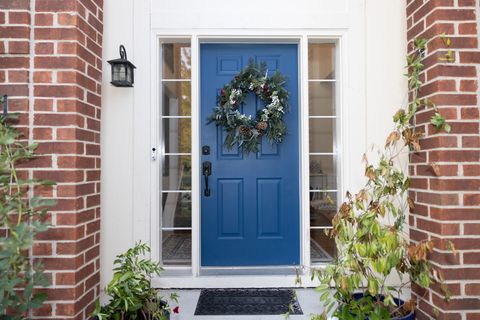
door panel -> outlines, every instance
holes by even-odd
[[[210,146],[210,155],[201,155],[201,161],[210,161],[212,165],[212,173],[209,177],[210,196],[205,196],[203,190],[206,185],[202,175],[201,214],[201,266],[255,266],[298,265],[300,244],[299,185],[298,96],[298,60],[296,44],[202,44],[200,52],[201,93],[201,146]],[[289,92],[290,111],[283,116],[289,130],[283,144],[271,146],[266,138],[262,139],[260,151],[256,154],[245,155],[236,148],[229,150],[224,147],[225,132],[223,128],[207,123],[206,119],[212,113],[220,89],[226,84],[248,64],[249,59],[254,59],[257,63],[266,62],[270,76],[277,70],[287,77],[286,87]],[[252,92],[247,98],[240,111],[255,117],[255,112],[265,106]]]
[[[281,204],[281,191],[283,188],[282,183],[282,179],[276,178],[270,178],[266,179],[257,179],[257,199],[258,235],[259,238],[270,238],[274,237],[279,238],[283,238],[282,227],[282,218],[283,214]]]
[[[243,179],[218,179],[218,189],[218,204],[217,211],[223,214],[217,214],[217,223],[219,227],[218,233],[218,237],[222,239],[233,238],[240,239],[244,237],[243,230],[244,213],[243,206]]]

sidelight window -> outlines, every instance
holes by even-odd
[[[308,47],[308,89],[309,95],[308,100],[309,124],[309,158],[310,236],[310,256],[312,264],[322,263],[331,260],[335,254],[335,244],[333,240],[326,236],[325,232],[331,229],[333,217],[337,209],[337,193],[338,187],[337,170],[336,129],[338,125],[338,119],[336,109],[336,76],[335,63],[336,49],[334,43],[322,43],[311,40]]]
[[[191,266],[192,228],[192,196],[191,169],[192,163],[191,126],[192,122],[191,109],[191,47],[189,41],[161,42],[161,53],[162,69],[161,76],[161,135],[160,140],[163,144],[160,153],[162,164],[161,185],[161,260],[163,265],[170,266]]]

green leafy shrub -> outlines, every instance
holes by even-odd
[[[160,295],[158,291],[151,286],[151,275],[159,275],[162,270],[161,266],[157,263],[140,257],[151,251],[147,244],[139,242],[132,248],[128,249],[125,253],[118,255],[114,262],[114,273],[113,278],[109,284],[105,287],[105,293],[112,298],[107,305],[101,306],[98,300],[93,316],[96,316],[100,320],[106,319],[121,320],[139,319],[166,320],[171,312],[178,310],[178,307],[172,310],[166,300]],[[177,302],[177,294],[171,294],[170,299]]]
[[[406,213],[416,205],[408,196],[410,180],[401,163],[401,158],[420,150],[419,138],[423,135],[415,129],[415,113],[421,108],[431,108],[435,111],[430,122],[439,130],[444,130],[448,132],[450,128],[433,103],[419,97],[419,91],[422,84],[420,74],[423,69],[422,56],[426,41],[421,39],[415,41],[416,51],[408,57],[408,72],[411,101],[405,109],[401,109],[393,116],[394,128],[387,138],[384,148],[378,150],[378,160],[371,164],[365,154],[364,158],[366,182],[364,187],[355,194],[347,193],[346,198],[332,222],[333,227],[328,234],[335,239],[339,254],[337,258],[323,270],[314,270],[313,276],[319,278],[320,284],[317,289],[320,293],[320,298],[326,306],[325,312],[314,319],[326,319],[330,313],[341,319],[389,319],[407,314],[413,310],[416,304],[411,300],[400,306],[398,302],[403,289],[413,282],[425,288],[434,283],[442,283],[441,276],[428,259],[428,253],[433,250],[434,242],[425,240],[415,244],[410,243],[405,227]],[[388,278],[397,274],[401,282],[400,287],[388,286]],[[364,294],[353,296],[359,292]]]
[[[31,250],[35,237],[38,233],[46,230],[48,226],[42,219],[47,213],[46,208],[55,204],[54,200],[29,195],[30,191],[37,187],[52,186],[52,182],[21,178],[16,166],[34,157],[35,144],[27,145],[18,141],[22,136],[10,123],[12,116],[8,118],[0,117],[0,235],[0,295],[0,319],[27,319],[29,311],[40,307],[46,298],[46,294],[34,292],[34,288],[40,286],[48,286],[49,283],[43,272],[43,266],[39,263],[33,263],[31,257]]]

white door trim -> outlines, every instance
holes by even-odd
[[[310,266],[309,240],[310,234],[309,224],[308,127],[308,39],[323,39],[337,42],[337,72],[339,69],[337,97],[338,114],[341,124],[337,133],[343,143],[336,148],[340,158],[339,173],[339,186],[343,189],[346,184],[344,180],[346,166],[344,162],[347,151],[345,141],[347,126],[343,115],[344,95],[343,83],[347,77],[344,53],[347,33],[345,29],[329,30],[287,30],[274,32],[262,30],[210,30],[206,31],[192,30],[152,30],[150,40],[151,46],[151,92],[150,121],[151,143],[149,147],[154,146],[158,149],[160,133],[159,114],[160,98],[159,94],[160,78],[160,51],[159,40],[164,39],[190,39],[192,59],[192,162],[192,267],[168,267],[161,277],[154,280],[154,285],[163,287],[258,286],[293,286],[295,282],[295,275],[270,275],[255,275],[246,270],[246,276],[228,275],[217,276],[213,282],[211,275],[200,275],[200,173],[197,165],[200,161],[199,89],[199,44],[207,41],[224,42],[293,42],[298,43],[299,70],[299,109],[300,165],[301,174],[300,180],[301,231],[301,265]],[[149,240],[152,249],[151,258],[158,261],[160,257],[160,184],[161,162],[157,161],[150,161],[150,211],[148,219],[136,220],[144,222],[149,221],[150,236]],[[309,277],[307,273],[303,278],[303,283],[309,283]],[[138,227],[134,230],[146,230]],[[339,194],[344,193],[341,188]]]

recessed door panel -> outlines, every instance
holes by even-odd
[[[257,205],[258,227],[258,236],[261,238],[270,238],[274,237],[279,238],[283,237],[281,221],[282,222],[281,216],[283,215],[281,203],[282,178],[270,178],[268,179],[257,179]]]
[[[217,195],[218,203],[218,211],[223,213],[216,216],[219,218],[218,224],[219,228],[218,233],[218,239],[235,238],[243,238],[243,227],[244,215],[243,204],[244,200],[243,191],[243,179],[218,179],[218,197]]]

